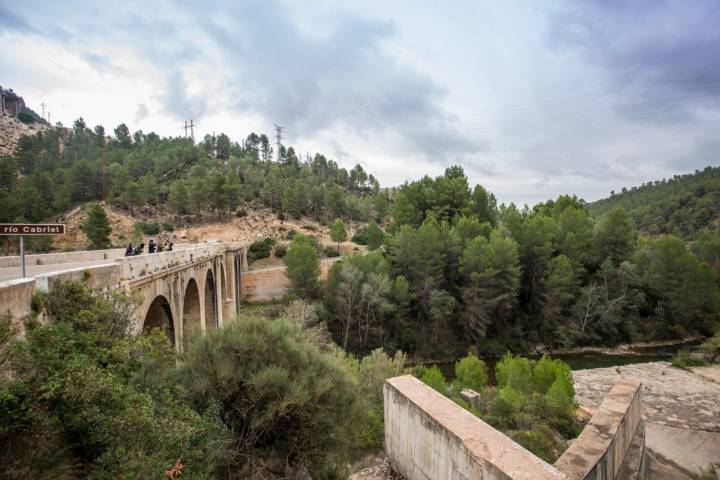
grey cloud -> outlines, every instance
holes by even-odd
[[[149,113],[147,106],[143,103],[137,104],[137,108],[135,116],[135,122],[139,122],[148,117]]]
[[[599,0],[589,0],[580,2],[571,2],[559,13],[551,18],[549,41],[556,48],[577,48],[594,63],[609,73],[617,90],[626,98],[617,104],[617,111],[629,119],[648,123],[684,122],[692,117],[694,109],[702,106],[716,108],[720,93],[720,8],[715,0],[698,0],[690,2],[682,0],[647,0],[630,2]]]

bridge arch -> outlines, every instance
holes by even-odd
[[[201,328],[201,315],[202,309],[198,285],[195,279],[191,278],[186,285],[183,298],[183,336],[187,336],[190,331]]]
[[[215,328],[218,326],[217,297],[216,284],[212,269],[209,269],[206,274],[204,293],[205,319],[205,325],[206,329],[211,328]]]
[[[162,295],[159,295],[154,298],[147,311],[143,323],[143,332],[147,332],[152,329],[157,328],[164,332],[170,340],[173,345],[175,345],[175,334],[174,321],[170,304],[166,297]]]

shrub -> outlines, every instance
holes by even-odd
[[[716,361],[720,360],[720,333],[717,333],[712,337],[706,340],[700,347],[701,350],[710,361]]]
[[[247,210],[243,209],[239,209],[235,212],[235,216],[238,218],[242,218],[248,215],[248,214]]]
[[[338,257],[340,256],[339,252],[331,247],[325,247],[323,252],[324,256],[324,257],[331,258]]]
[[[247,254],[248,262],[251,262],[270,257],[275,241],[273,238],[267,237],[267,238],[253,242],[248,249]]]
[[[693,357],[690,351],[686,349],[682,349],[671,360],[672,365],[678,368],[687,369],[691,367],[701,366],[706,365],[705,361],[699,358]]]
[[[499,387],[509,386],[523,393],[529,393],[533,388],[533,379],[530,360],[519,356],[514,356],[508,352],[503,357],[500,362],[497,363],[495,367],[497,383]]]
[[[347,477],[346,466],[359,452],[360,432],[368,419],[357,383],[343,357],[323,352],[308,340],[301,330],[284,319],[241,318],[231,322],[222,329],[213,330],[191,343],[181,368],[181,377],[197,410],[204,412],[216,405],[221,405],[220,416],[235,436],[236,456],[251,461],[258,456],[285,459],[276,466],[281,471],[272,472],[273,465],[268,462],[252,465],[262,478],[268,473],[283,473],[286,461],[298,469],[305,467],[313,478]]]
[[[137,229],[145,235],[151,236],[156,235],[160,232],[160,225],[155,222],[136,222],[133,227]]]
[[[29,113],[24,111],[22,111],[17,114],[17,119],[24,123],[29,124],[34,123],[35,121],[34,117]]]
[[[447,394],[447,387],[444,376],[436,364],[432,366],[424,369],[419,379],[426,384],[439,392],[443,394]]]
[[[285,238],[288,240],[292,240],[294,237],[298,232],[297,232],[293,230],[289,230],[287,233]]]
[[[281,244],[279,244],[275,246],[274,251],[274,256],[278,258],[283,258],[286,254],[288,249],[287,245]]]
[[[455,364],[455,378],[459,390],[463,388],[469,388],[477,392],[482,392],[486,385],[487,381],[487,374],[485,362],[481,360],[473,354],[469,354]]]
[[[162,332],[139,336],[130,335],[135,305],[118,293],[106,298],[95,294],[79,283],[58,286],[36,303],[49,321],[43,324],[34,322],[29,325],[25,338],[16,342],[9,359],[11,375],[0,382],[0,463],[9,478],[158,478],[181,457],[186,478],[213,478],[221,475],[228,462],[229,432],[218,418],[217,408],[213,407],[202,415],[197,414],[185,400],[183,390],[169,380],[175,367],[175,350]]]
[[[367,245],[368,242],[367,237],[367,229],[366,227],[362,227],[357,229],[354,235],[352,236],[351,241],[357,244],[362,245]]]
[[[163,223],[162,226],[163,231],[169,232],[173,232],[174,230],[174,225],[173,225],[169,223]]]

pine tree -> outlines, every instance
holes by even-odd
[[[104,249],[110,247],[110,241],[109,237],[112,231],[106,213],[100,204],[93,204],[90,208],[86,221],[82,224],[81,228],[88,238],[90,242],[89,248],[94,249]]]
[[[337,243],[338,254],[340,254],[340,242],[347,240],[347,232],[345,224],[341,219],[336,219],[334,223],[332,224],[330,232],[330,236],[333,241]]]

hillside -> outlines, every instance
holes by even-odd
[[[707,166],[704,170],[647,183],[630,189],[623,188],[620,193],[613,192],[610,197],[586,205],[592,216],[599,218],[603,217],[611,210],[617,207],[623,208],[631,215],[640,231],[647,234],[672,234],[685,238],[692,238],[698,231],[708,228],[717,228],[720,223],[720,167]]]
[[[20,138],[27,135],[34,135],[38,132],[48,130],[54,128],[45,123],[36,122],[32,123],[24,123],[10,115],[0,115],[0,157],[13,155],[17,148]]]

